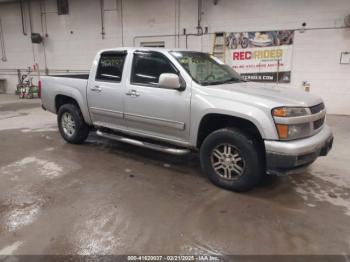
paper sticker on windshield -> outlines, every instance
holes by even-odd
[[[219,64],[224,65],[225,63],[221,61],[221,60],[216,57],[212,55],[209,56]]]

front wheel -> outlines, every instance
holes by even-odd
[[[76,105],[72,104],[63,104],[59,109],[57,119],[59,130],[61,135],[67,142],[75,144],[80,144],[84,142],[87,137],[89,133],[89,126],[85,122],[82,115],[80,109]]]
[[[234,128],[225,128],[216,131],[207,136],[200,149],[200,160],[202,169],[208,176],[211,181],[218,186],[235,191],[240,192],[250,190],[260,182],[264,172],[263,157],[260,153],[259,147],[257,141],[244,134],[239,130]]]

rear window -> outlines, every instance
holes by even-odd
[[[105,53],[101,54],[101,55],[96,75],[96,80],[104,81],[121,82],[124,63],[125,61],[126,53],[112,53],[108,52],[110,53]]]

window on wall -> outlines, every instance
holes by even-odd
[[[165,47],[165,42],[163,41],[158,41],[156,42],[141,42],[140,45],[142,47],[146,47],[163,48]]]
[[[58,15],[68,15],[69,13],[69,5],[68,0],[57,0],[57,9]]]
[[[134,52],[133,65],[131,79],[131,83],[135,84],[150,85],[154,86],[158,85],[159,77],[162,73],[172,73],[177,74],[177,70],[175,68],[171,63],[163,54],[156,52]]]
[[[103,53],[101,55],[96,75],[96,80],[105,81],[120,82],[122,78],[123,68],[126,55],[126,53]]]

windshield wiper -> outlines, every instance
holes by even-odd
[[[241,82],[242,80],[238,78],[233,77],[231,78],[220,81],[205,81],[201,83],[201,84],[205,86],[210,85],[217,85],[230,83],[237,82]]]

